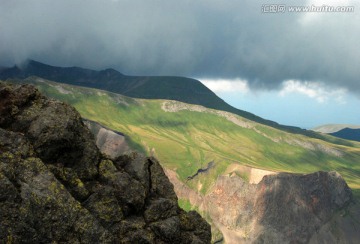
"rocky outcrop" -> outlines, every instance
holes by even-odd
[[[351,203],[352,197],[351,189],[347,185],[343,178],[336,172],[318,172],[305,175],[300,175],[285,173],[269,176],[265,176],[261,182],[257,185],[254,197],[254,215],[258,216],[260,225],[271,230],[261,230],[256,237],[256,241],[267,243],[274,240],[283,243],[287,242],[294,243],[307,243],[313,234],[319,231],[320,227],[326,223],[331,219],[335,212],[346,207]]]
[[[42,96],[32,85],[9,85],[0,82],[0,241],[10,243],[48,243],[52,242],[67,243],[209,243],[211,238],[210,227],[195,211],[187,213],[178,207],[173,187],[155,158],[147,158],[136,153],[120,156],[112,160],[101,154],[95,145],[93,136],[85,126],[76,110],[68,105]]]
[[[83,119],[84,124],[86,125],[95,137],[96,144],[102,153],[104,153],[113,159],[123,154],[131,151],[126,139],[125,135],[119,132],[110,129],[94,121]]]
[[[167,170],[166,173],[174,185],[178,198],[187,198],[192,205],[196,206],[209,217],[211,221],[222,233],[226,243],[352,243],[357,243],[360,238],[360,208],[353,198],[351,190],[341,176],[336,172],[317,172],[310,174],[273,173],[263,176],[262,180],[252,184],[246,180],[252,180],[250,176],[241,178],[238,173],[230,173],[226,170],[226,175],[219,176],[214,185],[206,195],[201,195],[178,180],[174,171]],[[236,168],[244,170],[245,166]]]

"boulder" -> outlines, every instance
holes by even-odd
[[[64,103],[42,96],[38,90],[29,85],[11,85],[0,82],[0,241],[11,243],[48,243],[52,242],[73,243],[210,243],[211,237],[210,226],[195,212],[186,212],[179,208],[174,190],[156,158],[148,158],[136,153],[120,156],[113,160],[100,153],[91,134],[82,121],[78,112],[72,107]]]

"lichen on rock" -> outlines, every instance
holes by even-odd
[[[0,241],[14,243],[48,243],[52,242],[71,243],[210,243],[211,236],[210,227],[196,212],[186,212],[179,208],[173,187],[156,159],[145,157],[136,153],[121,156],[112,160],[100,153],[95,144],[93,136],[84,125],[78,112],[71,106],[42,96],[37,89],[29,85],[11,85],[0,82]]]

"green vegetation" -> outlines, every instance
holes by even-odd
[[[72,86],[50,82],[38,82],[35,77],[28,80],[28,82],[33,82],[44,93],[55,98],[72,104],[81,114],[85,118],[96,121],[110,128],[126,134],[129,142],[134,148],[148,154],[152,153],[159,159],[163,166],[176,171],[180,179],[192,188],[204,194],[218,176],[223,173],[229,165],[235,163],[268,170],[307,173],[320,170],[330,171],[337,170],[357,193],[360,188],[360,143],[353,142],[336,144],[337,139],[329,136],[327,141],[307,137],[302,135],[289,133],[256,123],[238,116],[233,116],[247,124],[242,127],[211,110],[199,112],[184,109],[174,112],[166,112],[162,107],[165,100],[149,100],[128,98],[120,95],[99,90]],[[215,161],[214,167],[206,173],[202,173],[188,182],[187,177],[196,173],[198,169],[205,168],[210,161]],[[184,209],[188,208],[187,204],[183,202]]]
[[[201,105],[213,109],[230,112],[252,121],[291,133],[303,135],[341,145],[352,146],[352,143],[346,140],[337,139],[311,131],[292,126],[281,125],[273,121],[267,120],[245,111],[234,108],[225,102],[199,81],[191,78],[171,76],[127,76],[113,69],[109,69],[98,71],[80,68],[81,67],[58,67],[44,64],[33,60],[29,60],[26,66],[21,69],[15,66],[11,68],[5,69],[0,72],[0,79],[21,78],[35,76],[41,77],[48,80],[59,82],[71,85],[77,85],[90,88],[95,88],[136,98],[151,99],[164,99],[180,101],[185,103]]]
[[[179,206],[183,209],[188,212],[189,211],[193,210],[194,209],[189,200],[187,199],[179,198],[181,199],[178,199]]]

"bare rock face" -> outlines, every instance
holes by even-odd
[[[89,129],[95,137],[96,144],[99,149],[103,153],[107,155],[112,159],[114,159],[119,156],[123,154],[131,151],[126,139],[125,135],[107,128],[94,121],[88,120],[83,119],[84,123]]]
[[[118,157],[113,160],[103,157],[95,145],[93,137],[81,120],[80,116],[74,108],[63,103],[43,97],[32,85],[11,85],[0,83],[0,242],[19,243],[48,243],[52,242],[71,243],[210,243],[211,236],[210,227],[195,211],[187,213],[178,207],[177,199],[172,186],[156,159],[144,157],[135,153]]]
[[[219,176],[215,183],[206,195],[201,195],[189,188],[177,179],[175,172],[167,170],[167,174],[175,186],[175,190],[179,197],[189,199],[190,203],[198,207],[200,211],[205,212],[215,227],[220,230],[226,243],[358,243],[360,239],[360,206],[353,198],[351,190],[341,176],[336,172],[318,172],[307,174],[278,173],[264,176],[261,181],[253,184],[249,183],[234,173]]]
[[[336,172],[318,172],[310,174],[304,175],[299,175],[287,173],[281,173],[276,175],[266,176],[263,179],[257,186],[254,202],[254,213],[259,219],[259,224],[263,226],[271,229],[271,231],[261,231],[256,238],[256,242],[263,243],[268,243],[275,240],[282,242],[307,243],[313,234],[319,231],[319,229],[333,217],[335,212],[346,207],[351,203],[352,197],[351,189],[347,185],[343,178]]]

